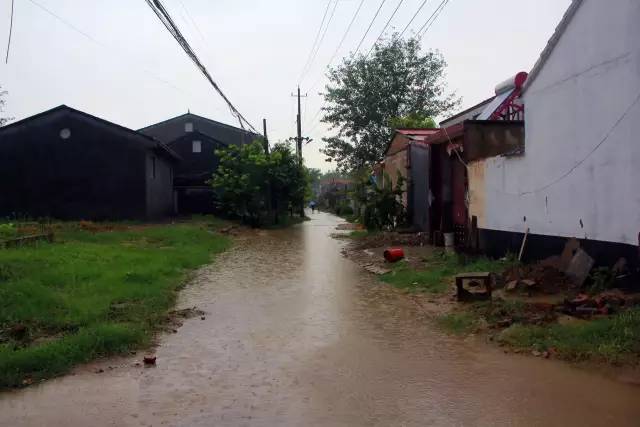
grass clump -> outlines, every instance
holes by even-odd
[[[426,259],[424,265],[417,269],[404,262],[397,263],[392,272],[382,276],[383,281],[399,288],[407,289],[420,292],[437,293],[445,293],[449,288],[455,275],[466,272],[481,271],[495,272],[501,271],[507,267],[507,261],[497,261],[482,257],[478,258],[468,258],[443,252],[438,252]]]
[[[475,316],[468,312],[453,312],[441,316],[437,318],[437,324],[446,331],[455,335],[466,335],[472,332],[476,326],[477,320]]]
[[[379,231],[359,230],[354,230],[349,233],[349,237],[350,237],[357,240],[358,239],[362,239],[380,234],[380,232]]]
[[[221,252],[230,245],[229,239],[211,232],[204,223],[193,222],[171,225],[148,225],[104,227],[106,231],[88,231],[76,223],[58,225],[57,243],[0,250],[0,387],[20,386],[25,379],[38,380],[68,371],[74,365],[102,356],[122,352],[148,343],[151,335],[163,321],[167,311],[174,303],[176,292],[188,271],[209,262],[212,254]]]
[[[499,341],[517,348],[534,349],[539,351],[552,350],[561,358],[574,361],[597,360],[613,363],[623,362],[626,358],[635,357],[640,353],[640,308],[635,308],[614,316],[590,321],[570,324],[556,324],[549,326],[538,326],[514,325],[501,333],[499,337]]]

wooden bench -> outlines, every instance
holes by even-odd
[[[455,281],[457,292],[457,300],[460,301],[491,299],[492,292],[491,277],[491,273],[487,272],[472,272],[468,273],[463,273],[455,276]],[[478,281],[484,288],[484,292],[471,292],[464,288],[464,281]]]

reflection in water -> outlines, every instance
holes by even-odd
[[[149,370],[132,366],[135,359],[125,360],[120,368],[99,375],[87,370],[18,392],[0,395],[0,425],[95,426],[99,425],[256,426],[343,426],[376,425],[384,426],[467,425],[489,426],[508,425],[638,425],[640,414],[640,390],[554,362],[504,354],[493,348],[446,337],[434,330],[421,310],[408,298],[368,276],[340,255],[340,242],[330,237],[338,220],[325,214],[315,214],[313,220],[293,229],[257,233],[243,239],[213,265],[203,269],[179,298],[181,307],[197,306],[208,313],[205,320],[190,320],[175,334],[162,337],[158,351],[158,367]]]

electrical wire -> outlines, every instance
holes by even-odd
[[[577,162],[569,169],[557,178],[542,186],[534,189],[516,193],[508,192],[492,188],[489,189],[495,192],[519,197],[540,192],[549,188],[557,184],[569,176],[584,163],[603,145],[607,142],[612,134],[627,117],[633,108],[640,103],[640,92],[631,104],[609,129],[604,136],[582,159]],[[458,151],[453,144],[445,128],[443,128],[449,142],[457,156],[458,160],[468,169],[469,167],[467,163],[463,160]]]
[[[418,38],[422,38],[431,27],[437,19],[442,11],[446,6],[450,0],[443,0],[435,10],[429,18],[417,32]]]
[[[206,40],[202,32],[199,27],[182,0],[178,0],[188,19],[199,35],[200,39],[201,39],[205,46],[207,49],[207,45]]]
[[[370,49],[365,56],[365,58],[369,56],[369,55],[373,50],[380,39],[381,39],[392,20],[401,6],[403,4],[404,0],[400,0],[398,4],[390,17],[386,23],[375,42],[373,44]]]
[[[6,52],[6,56],[5,63],[8,64],[12,34],[13,23],[14,13],[15,0],[12,0],[11,3],[10,22],[9,33]]]
[[[368,27],[358,45],[352,56],[353,57],[359,52],[360,48],[362,45],[372,26],[379,14],[382,8],[386,1],[387,0],[382,0],[382,1]]]
[[[307,74],[310,69],[315,59],[325,37],[329,27],[335,14],[336,9],[338,4],[338,0],[336,0],[330,16],[325,27],[319,42],[317,46],[314,54],[309,64],[307,71]],[[306,72],[305,75],[306,77]],[[303,79],[304,81],[304,76]]]
[[[254,128],[231,102],[216,83],[182,34],[170,15],[162,4],[160,0],[145,0],[165,27],[183,49],[187,55],[197,67],[209,82],[217,93],[221,96],[228,106],[233,115],[238,119],[240,125],[244,130],[244,123],[255,135],[260,133]]]
[[[365,0],[361,0],[359,5],[348,26],[339,43],[331,57],[325,67],[325,69],[329,67],[337,55],[339,51],[343,45],[363,5]],[[311,92],[319,83],[324,75],[325,74],[321,74],[318,78],[312,85],[309,90]]]
[[[113,52],[115,49],[97,40],[89,34],[83,31],[68,21],[42,5],[33,0],[29,0],[33,5],[39,8],[67,27],[81,35],[96,45]],[[144,72],[148,74],[153,78],[180,92],[187,94],[187,92],[168,81],[158,76],[148,69],[142,67],[138,67]],[[127,58],[128,62],[131,58]]]
[[[309,64],[322,30],[329,11],[332,0],[328,0],[327,5],[325,9],[321,23],[316,34],[315,38],[304,66],[303,67],[301,74],[298,80],[299,84],[306,73],[305,72]]]
[[[361,10],[365,0],[361,0],[359,5],[350,22],[348,26],[339,43],[330,59],[327,64],[327,68],[331,64],[337,55],[339,51],[343,45],[351,29]]]
[[[429,0],[423,0],[423,1],[408,23],[401,32],[399,37],[403,37],[402,36],[407,30],[416,18],[426,4]]]

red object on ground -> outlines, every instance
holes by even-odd
[[[402,248],[389,248],[384,251],[384,257],[386,261],[391,262],[391,263],[396,262],[404,258],[404,252]]]

